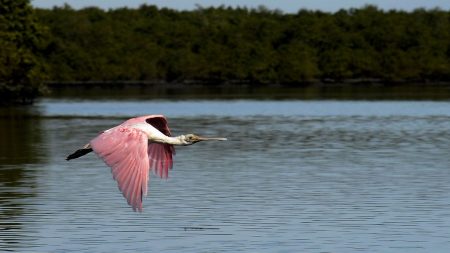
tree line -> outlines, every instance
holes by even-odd
[[[386,11],[370,5],[355,9],[343,9],[333,13],[301,9],[295,15],[261,7],[254,9],[227,6],[205,8],[200,6],[193,11],[181,11],[148,5],[143,5],[136,9],[122,8],[105,10],[93,7],[76,10],[67,5],[50,9],[33,8],[28,0],[0,0],[0,99],[18,93],[26,93],[33,97],[44,89],[43,80],[59,83],[68,82],[108,82],[112,81],[194,83],[215,84],[222,83],[277,84],[303,84],[321,82],[450,82],[450,11],[437,9],[418,9],[409,12],[396,10]]]
[[[0,0],[0,105],[5,105],[13,103],[27,104],[32,102],[35,97],[44,92],[46,88],[43,82],[47,77],[44,60],[45,56],[40,54],[46,47],[46,41],[44,29],[39,23],[34,15],[34,12],[28,0]]]
[[[36,13],[40,22],[49,29],[50,35],[44,58],[50,67],[50,79],[55,81],[124,80],[161,80],[170,82],[197,81],[211,82],[298,83],[321,81],[360,80],[405,81],[450,81],[450,12],[437,9],[431,10],[418,9],[411,12],[393,10],[384,11],[374,6],[367,6],[357,9],[342,10],[332,13],[318,11],[302,10],[295,14],[284,14],[279,11],[260,7],[256,9],[222,7],[212,8],[198,8],[192,11],[181,11],[144,5],[137,9],[124,8],[105,10],[94,7],[76,10],[67,5],[50,9],[37,9]]]

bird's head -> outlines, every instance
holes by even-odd
[[[203,141],[214,140],[219,141],[223,141],[227,140],[226,138],[216,137],[203,137],[193,134],[188,134],[186,135],[182,135],[181,137],[181,141],[182,141],[184,145],[191,145],[198,142]]]

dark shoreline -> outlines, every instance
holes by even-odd
[[[356,86],[363,87],[371,87],[375,86],[380,87],[385,87],[402,86],[406,87],[411,86],[450,86],[450,80],[437,81],[429,80],[401,80],[389,81],[378,79],[352,79],[340,80],[326,79],[324,80],[315,80],[291,83],[268,83],[254,82],[250,80],[228,80],[224,81],[220,80],[216,80],[212,81],[208,80],[184,80],[171,82],[163,80],[135,80],[131,81],[127,80],[116,80],[106,81],[100,80],[78,81],[47,81],[46,85],[52,89],[77,87],[84,88],[97,87],[108,88],[127,87],[131,86],[148,87],[168,87],[172,88],[207,87],[291,87],[337,87],[335,86],[346,87]]]
[[[50,98],[87,99],[102,100],[106,99],[121,100],[173,99],[280,99],[325,100],[329,99],[334,100],[429,100],[446,101],[450,100],[450,82],[423,82],[419,83],[403,82],[328,82],[313,82],[297,84],[277,84],[225,83],[200,83],[196,82],[188,83],[174,83],[159,81],[117,81],[113,82],[99,81],[78,82],[59,82],[49,83],[50,93],[44,97]]]

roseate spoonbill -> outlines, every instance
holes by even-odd
[[[221,138],[201,137],[194,134],[189,134],[172,137],[166,118],[162,115],[148,115],[130,119],[117,126],[104,131],[101,133],[82,148],[69,155],[65,160],[70,160],[80,157],[93,151],[110,167],[114,178],[117,181],[118,187],[127,201],[132,207],[134,211],[142,211],[142,199],[147,193],[149,174],[150,170],[162,178],[168,178],[168,170],[172,168],[173,162],[172,157],[175,153],[174,145],[190,145],[201,141],[214,140],[222,141],[227,138]]]

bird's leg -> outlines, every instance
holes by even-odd
[[[90,144],[86,144],[83,148],[77,150],[73,153],[68,156],[67,156],[66,160],[69,160],[78,158],[87,154],[93,151],[91,147],[90,148]]]

